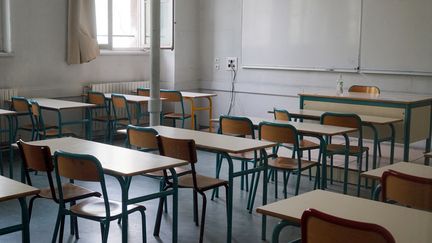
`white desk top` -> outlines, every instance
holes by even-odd
[[[304,211],[309,208],[313,208],[335,216],[363,222],[367,222],[380,225],[389,230],[397,242],[406,243],[410,242],[423,243],[428,243],[432,242],[432,213],[428,212],[385,203],[341,194],[320,190],[317,190],[306,193],[257,208],[257,212],[266,215],[293,222],[300,223],[301,216]]]
[[[224,135],[212,133],[198,131],[186,129],[176,128],[164,126],[153,126],[154,129],[157,130],[160,135],[180,139],[193,139],[197,147],[202,149],[225,152],[230,153],[238,153],[252,151],[276,146],[276,143],[245,138]]]
[[[372,170],[367,171],[362,173],[361,176],[374,179],[379,179],[381,178],[383,173],[388,170],[392,170],[403,173],[408,174],[415,176],[427,178],[432,179],[432,167],[430,166],[426,166],[421,164],[417,164],[410,162],[399,162],[394,164],[385,166]]]
[[[204,98],[217,96],[217,94],[201,93],[195,92],[181,91],[182,96],[185,98]]]
[[[403,121],[404,120],[400,118],[396,118],[384,117],[376,116],[364,115],[358,114],[363,123],[368,123],[382,125],[399,122]],[[319,120],[322,114],[326,112],[326,111],[311,110],[301,109],[290,109],[288,112],[294,116],[297,117],[305,118],[306,119]]]
[[[334,126],[317,124],[315,123],[297,122],[277,120],[270,118],[246,117],[251,120],[254,126],[258,126],[260,122],[266,121],[267,122],[271,122],[283,124],[289,124],[293,126],[301,133],[305,133],[317,135],[321,136],[326,135],[332,136],[344,134],[353,132],[357,131],[357,129],[351,128]]]
[[[1,109],[0,110],[0,116],[5,115],[13,115],[18,114],[16,113],[18,112],[9,110]]]
[[[40,190],[36,188],[22,183],[5,177],[4,176],[0,176],[0,202],[23,197],[38,194]]]
[[[42,98],[34,98],[30,99],[33,100],[37,101],[41,108],[58,110],[65,109],[81,108],[92,107],[97,105],[86,103],[79,102],[60,100],[56,99]]]
[[[150,97],[146,96],[131,95],[125,94],[119,94],[124,96],[128,102],[137,103],[142,103],[150,101]],[[112,93],[106,93],[104,94],[107,99],[111,99],[111,97]],[[164,100],[166,98],[161,98],[161,100]]]
[[[174,167],[186,165],[189,163],[188,162],[158,155],[125,148],[101,143],[76,138],[69,137],[59,138],[37,141],[30,142],[30,144],[37,145],[42,145],[49,146],[53,154],[57,150],[62,150],[67,152],[83,154],[89,154],[95,156],[101,163],[106,173],[125,176],[130,176],[157,171]]]
[[[371,101],[387,103],[398,103],[407,104],[425,101],[432,101],[432,95],[426,95],[403,93],[390,93],[372,94],[357,92],[345,92],[342,94],[337,94],[336,92],[328,91],[324,91],[317,93],[300,93],[299,96],[306,96],[326,98],[332,98],[343,99],[356,100]]]

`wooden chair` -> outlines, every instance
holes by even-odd
[[[57,126],[53,127],[49,127],[45,124],[42,111],[37,101],[33,100],[31,100],[31,107],[33,119],[35,125],[36,131],[36,135],[35,139],[40,140],[48,138],[66,136],[76,136],[73,132],[68,129],[62,127],[62,131],[61,135],[59,129]]]
[[[302,214],[301,221],[301,233],[302,237],[301,242],[304,243],[344,243],[348,242],[353,243],[395,243],[395,240],[389,231],[381,226],[380,225],[356,221],[351,220],[338,217],[313,209],[308,209]]]
[[[228,195],[228,185],[227,181],[196,174],[195,165],[197,162],[197,157],[195,144],[194,140],[177,139],[165,137],[159,135],[158,138],[159,151],[161,155],[184,160],[189,161],[191,169],[189,174],[184,175],[178,178],[178,184],[179,188],[189,188],[193,189],[194,216],[194,220],[197,226],[198,224],[198,211],[197,194],[201,195],[203,200],[202,205],[202,209],[200,233],[200,238],[199,242],[203,242],[206,207],[207,201],[205,191],[222,186],[224,186],[226,190],[226,195]],[[165,198],[161,198],[159,202],[158,212],[156,222],[154,236],[160,235],[159,234],[162,212],[162,206]],[[167,173],[164,171],[167,188],[172,186],[172,184],[168,179]]]
[[[368,86],[358,85],[354,85],[349,88],[348,92],[358,92],[363,93],[376,94],[380,94],[380,89],[378,87],[374,86]]]
[[[287,198],[287,186],[290,174],[290,173],[297,174],[297,179],[295,191],[295,195],[298,195],[299,191],[301,172],[315,166],[316,168],[315,188],[319,186],[320,170],[319,162],[301,159],[301,153],[299,149],[299,135],[295,127],[289,124],[285,124],[266,122],[261,122],[259,125],[259,139],[278,143],[277,147],[274,148],[273,153],[268,155],[268,165],[270,169],[283,171],[284,198]],[[295,157],[290,158],[281,156],[278,156],[278,146],[283,144],[292,144]],[[277,173],[275,173],[275,193],[277,190]],[[276,192],[274,196],[277,196]]]
[[[400,205],[418,209],[423,210],[432,211],[432,179],[424,178],[406,174],[390,170],[383,173],[381,180],[382,188],[382,200],[385,202],[396,203]]]
[[[112,137],[114,133],[115,135],[115,131],[126,128],[129,125],[141,125],[137,123],[139,120],[135,118],[133,118],[126,99],[124,95],[116,94],[112,94],[111,98],[114,117],[113,126],[111,138],[110,142],[112,143]]]
[[[27,144],[21,140],[17,142],[22,160],[22,166],[25,179],[28,185],[32,186],[32,183],[29,171],[46,172],[49,187],[41,189],[39,194],[31,198],[29,202],[29,217],[31,217],[33,206],[35,199],[42,198],[52,200],[57,203],[60,203],[58,196],[57,190],[54,185],[52,174],[53,170],[54,169],[50,150],[48,146],[38,146]],[[86,198],[95,197],[101,197],[100,193],[85,188],[77,185],[71,182],[59,185],[62,189],[64,197],[63,198],[64,203],[70,203],[71,206],[75,205],[76,201]],[[75,234],[76,239],[79,239],[78,226],[76,218],[71,217],[71,234]]]
[[[335,113],[327,112],[322,115],[320,120],[321,124],[355,128],[357,129],[358,139],[357,145],[349,145],[349,149],[347,152],[345,144],[331,144],[332,138],[326,138],[328,143],[327,148],[327,156],[331,156],[330,165],[331,166],[330,177],[331,183],[333,183],[333,156],[337,154],[341,155],[345,155],[344,170],[344,194],[348,193],[347,192],[348,170],[349,156],[353,156],[357,157],[358,173],[358,177],[357,194],[359,197],[360,191],[360,174],[362,170],[362,157],[364,152],[366,155],[366,169],[368,166],[369,148],[363,146],[361,118],[355,114]],[[349,138],[347,134],[344,134],[345,141],[349,143]]]
[[[88,155],[74,154],[60,151],[56,151],[54,155],[54,166],[58,188],[59,202],[59,209],[54,232],[52,242],[56,241],[59,229],[60,227],[60,234],[59,241],[62,242],[62,233],[64,226],[64,216],[69,215],[75,217],[80,217],[91,220],[96,221],[100,223],[102,238],[102,242],[107,242],[109,230],[110,221],[118,219],[122,217],[122,203],[109,200],[102,167],[100,163],[95,157]],[[88,182],[94,182],[99,184],[102,192],[102,198],[94,198],[83,200],[74,205],[66,209],[66,195],[61,186],[61,177],[67,178],[72,180],[76,180]],[[142,221],[142,232],[143,242],[146,242],[145,211],[145,207],[141,205],[133,204],[127,206],[127,213],[140,212]]]
[[[12,98],[11,109],[15,111],[19,114],[16,115],[15,124],[14,138],[16,138],[18,131],[20,130],[28,132],[31,132],[31,140],[35,140],[36,131],[35,126],[32,115],[31,106],[30,102],[24,97],[13,96]],[[18,121],[20,117],[24,117],[28,119],[30,122],[20,125],[19,126],[19,121]]]
[[[111,116],[110,111],[109,103],[107,99],[105,97],[104,93],[93,91],[89,91],[88,94],[87,99],[87,103],[95,104],[96,106],[97,107],[91,109],[92,112],[95,112],[95,115],[92,116],[92,121],[96,122],[103,123],[106,127],[104,135],[105,139],[105,142],[111,141],[111,138],[112,124],[115,118]]]
[[[308,159],[310,162],[311,158],[311,150],[320,149],[320,145],[312,141],[305,139],[301,138],[299,144],[299,149],[301,152],[306,151],[308,152]],[[291,121],[291,117],[288,111],[287,110],[279,109],[274,108],[274,119],[277,120],[287,121]],[[290,149],[292,148],[292,145],[286,144],[284,146]],[[318,157],[318,161],[320,161],[321,157],[321,153],[319,153]],[[311,181],[311,171],[309,171],[309,178]]]
[[[363,139],[362,124],[361,120],[359,116],[355,114],[335,113],[327,112],[322,114],[320,120],[321,124],[353,128],[357,129],[358,139],[357,145],[349,145],[348,151],[346,148],[346,144],[331,144],[331,138],[327,138],[328,143],[327,148],[327,156],[331,156],[330,167],[331,165],[330,178],[332,184],[333,182],[333,155],[345,155],[344,170],[344,182],[343,193],[347,194],[349,156],[353,156],[357,157],[358,172],[357,191],[357,196],[361,195],[360,194],[360,185],[361,179],[360,175],[362,170],[362,161],[363,153],[367,154],[366,155],[366,165],[368,164],[369,148],[363,146]],[[349,138],[347,134],[344,134],[345,141],[349,143]]]

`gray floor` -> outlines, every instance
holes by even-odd
[[[240,180],[236,178],[234,191],[233,226],[233,242],[261,242],[261,215],[254,212],[250,215],[246,209],[247,191],[240,191]],[[42,199],[36,200],[30,226],[31,242],[47,243],[51,241],[54,226],[58,207],[54,202]],[[226,198],[222,196],[214,201],[208,201],[206,224],[204,238],[204,242],[225,242],[226,236]],[[179,242],[197,242],[199,237],[199,229],[192,220],[192,190],[182,189],[179,192]],[[152,233],[154,225],[157,206],[157,200],[142,203],[146,206],[147,236],[147,242],[171,242],[171,213],[164,214],[162,224],[160,237],[154,237]],[[80,240],[76,241],[69,233],[69,220],[66,221],[64,242],[100,242],[101,240],[99,224],[93,221],[79,219]],[[20,208],[17,200],[0,203],[0,227],[4,227],[20,221]],[[141,176],[136,176],[133,180],[130,191],[131,196],[143,194],[158,190],[158,181]],[[199,152],[198,171],[203,174],[214,175],[215,155],[207,152]],[[141,220],[138,213],[130,216],[129,231],[129,242],[141,242]],[[120,200],[120,189],[118,183],[114,178],[106,176],[108,191],[111,200]],[[110,226],[109,242],[121,242],[121,227],[114,221]],[[300,231],[296,228],[286,228],[281,235],[281,242],[285,242],[299,237]],[[0,236],[0,242],[21,242],[21,233],[14,233]],[[309,181],[308,177],[302,176],[300,194],[313,189],[313,180]],[[44,187],[46,178],[44,174],[32,175],[35,187]],[[271,240],[271,231],[278,221],[269,217],[267,231],[267,241]],[[269,202],[277,201],[274,197],[274,183],[270,183],[268,188],[269,192]],[[295,176],[291,176],[288,190],[291,198],[294,190]],[[341,183],[330,184],[330,191],[342,192]],[[261,186],[258,191],[255,207],[261,205],[262,191]],[[97,185],[85,183],[84,186],[98,190]],[[362,189],[362,197],[370,196],[370,191]],[[349,194],[355,195],[355,187],[351,185]],[[414,152],[420,162],[420,150]],[[279,200],[282,196],[282,186],[279,186]],[[19,163],[18,160],[15,164],[15,171],[17,172]],[[400,154],[401,148],[397,147],[396,155]],[[209,191],[207,195],[209,199],[211,195]],[[383,158],[383,164],[387,158]],[[16,179],[19,173],[15,173]],[[227,171],[226,166],[222,169]],[[385,145],[384,151],[388,149]],[[397,156],[396,160],[401,160]]]

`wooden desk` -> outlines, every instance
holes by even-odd
[[[251,139],[218,134],[185,129],[162,126],[152,126],[161,135],[173,138],[182,139],[193,139],[198,149],[214,152],[218,153],[225,157],[228,163],[228,181],[229,185],[228,189],[227,208],[227,242],[232,242],[232,221],[233,199],[233,178],[243,175],[258,172],[258,177],[261,170],[263,173],[263,205],[267,204],[267,156],[264,148],[276,147],[276,143],[269,142]],[[233,162],[228,153],[239,153],[251,151],[255,151],[260,149],[261,155],[264,155],[263,163],[255,168],[246,171],[234,172],[233,169]]]
[[[373,139],[373,167],[375,170],[377,162],[377,154],[379,142],[390,141],[391,145],[390,154],[390,163],[392,164],[394,160],[394,155],[395,131],[394,124],[404,120],[401,118],[397,118],[377,116],[366,115],[358,114],[361,120],[363,125],[371,128],[373,133],[372,137]],[[301,119],[320,120],[322,113],[323,115],[326,111],[313,110],[297,109],[290,109],[289,112],[292,117],[296,119]],[[388,126],[390,129],[390,134],[388,137],[380,138],[379,131],[376,126]],[[368,137],[368,135],[364,133],[364,137]]]
[[[277,120],[264,118],[252,117],[248,117],[256,128],[259,124],[259,123],[264,121],[277,123],[284,124],[289,124],[293,126],[297,129],[300,134],[310,136],[317,137],[320,141],[320,148],[322,152],[322,163],[321,188],[325,189],[327,185],[327,160],[326,151],[327,143],[323,136],[332,136],[341,135],[357,131],[357,129],[351,128],[334,126],[318,124],[314,123],[308,123],[288,121]]]
[[[17,112],[9,110],[0,109],[0,116],[4,116],[7,118],[8,124],[8,129],[5,129],[1,128],[0,131],[3,132],[7,132],[8,134],[8,138],[9,158],[9,176],[12,180],[13,176],[13,166],[14,156],[12,144],[15,142],[15,134],[14,132],[12,119],[17,113]],[[1,165],[1,173],[3,176],[3,168]],[[0,159],[0,163],[2,163],[2,159]]]
[[[19,224],[7,227],[0,229],[0,235],[6,234],[18,231],[22,231],[22,242],[26,243],[30,242],[29,223],[29,218],[27,206],[25,198],[27,196],[34,195],[38,194],[40,190],[36,188],[27,185],[7,178],[0,175],[0,202],[9,200],[18,199],[21,207],[21,214],[22,214],[21,218],[22,222]]]
[[[271,216],[281,219],[281,223],[274,228],[273,235],[273,242],[278,242],[279,234],[282,228],[288,225],[300,225],[301,216],[304,211],[309,208],[313,208],[336,216],[358,221],[372,223],[380,225],[389,230],[397,242],[412,242],[425,243],[432,242],[432,213],[428,212],[380,202],[320,190],[317,190],[306,193],[257,208],[257,212],[267,216]],[[263,241],[265,238],[265,231],[263,231]],[[265,224],[262,228],[265,229]]]
[[[31,100],[37,101],[39,105],[42,109],[50,110],[56,112],[57,114],[59,137],[62,135],[62,126],[65,125],[79,124],[86,123],[86,131],[87,139],[91,139],[92,135],[91,123],[91,113],[90,108],[94,107],[97,105],[87,103],[68,101],[55,99],[43,98],[32,98]],[[66,110],[75,109],[79,108],[85,108],[87,114],[85,119],[72,121],[63,122],[62,119],[61,111]]]
[[[209,114],[209,130],[211,133],[211,129],[212,109],[212,97],[217,96],[216,94],[199,93],[193,92],[181,91],[181,93],[183,97],[184,98],[190,102],[191,106],[191,128],[193,129],[195,126],[195,112],[198,111],[208,110]],[[200,107],[195,106],[195,99],[199,99],[200,98],[206,98],[208,101],[208,106],[204,106]]]
[[[119,181],[122,192],[122,204],[123,208],[122,225],[122,242],[127,242],[127,224],[128,220],[127,205],[149,200],[169,195],[173,195],[173,229],[172,236],[173,242],[177,242],[177,234],[178,206],[177,201],[178,197],[177,192],[177,176],[174,167],[187,165],[188,162],[158,155],[111,145],[70,137],[60,138],[30,142],[30,144],[37,145],[42,145],[49,146],[53,154],[57,150],[62,150],[67,152],[83,154],[89,154],[94,156],[100,161],[105,173],[113,176]],[[174,185],[172,190],[152,194],[133,198],[129,198],[127,185],[130,181],[132,176],[158,171],[165,169],[169,169],[173,176]]]
[[[352,112],[361,114],[399,118],[403,119],[403,123],[395,125],[396,133],[396,142],[404,143],[404,161],[409,161],[409,144],[426,139],[426,146],[425,151],[429,152],[431,148],[432,114],[432,95],[421,95],[402,93],[390,93],[372,94],[353,92],[348,92],[341,94],[337,94],[334,92],[321,92],[319,93],[303,93],[299,94],[300,98],[300,109],[315,110],[322,110],[340,112]]]
[[[372,170],[367,171],[362,173],[361,176],[367,178],[374,180],[380,180],[384,172],[388,170],[392,170],[415,176],[427,178],[432,179],[432,167],[427,166],[425,165],[417,164],[410,162],[401,162],[385,166]],[[381,191],[381,186],[378,182],[378,184],[375,188],[374,186],[371,194],[371,198],[375,200],[379,200],[379,195]]]

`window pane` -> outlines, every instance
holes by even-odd
[[[3,19],[2,12],[3,14],[2,4],[2,0],[0,0],[0,52],[3,51],[3,28],[2,30],[3,26]]]
[[[173,38],[172,34],[173,28],[173,0],[161,0],[161,31],[160,33],[161,37],[160,42],[162,47],[171,47]],[[146,18],[145,39],[145,43],[147,46],[150,45],[151,28],[150,21],[150,1],[146,0],[146,5],[145,12]]]
[[[108,44],[108,0],[95,0],[96,8],[96,13],[97,33],[97,37],[98,43],[99,45]]]
[[[142,5],[140,0],[113,0],[113,48],[140,48],[140,36],[139,29],[143,28],[141,19],[140,15],[142,11],[141,10]]]

